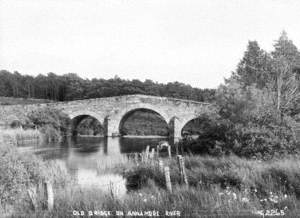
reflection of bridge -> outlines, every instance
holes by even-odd
[[[72,119],[73,129],[86,117],[89,116],[96,118],[102,125],[106,136],[116,136],[120,135],[120,128],[125,120],[134,112],[138,110],[145,110],[153,112],[161,116],[161,118],[165,121],[169,128],[169,135],[175,138],[180,138],[182,129],[186,123],[198,117],[202,113],[211,111],[212,107],[209,103],[197,102],[194,101],[171,98],[142,95],[128,95],[122,96],[81,100],[65,102],[20,106],[20,105],[2,107],[0,111],[0,119],[12,115],[18,116],[23,113],[23,114],[40,107],[53,107],[61,110],[68,115]]]

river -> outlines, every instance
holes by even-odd
[[[129,137],[128,138],[122,137],[117,137],[113,138],[109,137],[105,138],[97,137],[74,137],[66,139],[64,142],[58,144],[44,145],[38,145],[19,147],[20,150],[24,152],[32,152],[46,160],[54,160],[71,175],[71,176],[80,186],[85,187],[97,186],[105,191],[107,191],[114,187],[114,191],[116,195],[121,196],[127,192],[127,188],[126,180],[121,175],[108,173],[99,173],[98,169],[100,165],[109,165],[117,159],[121,159],[132,153],[141,152],[147,147],[147,145],[153,146],[157,145],[160,141],[169,140],[166,138],[151,138],[135,137],[137,138]]]

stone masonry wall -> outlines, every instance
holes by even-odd
[[[183,126],[190,120],[195,118],[200,114],[204,112],[213,110],[210,104],[206,103],[171,98],[140,95],[127,95],[125,96],[120,96],[104,98],[80,100],[76,101],[52,103],[45,104],[23,105],[4,106],[0,107],[0,123],[8,123],[16,119],[24,122],[26,118],[26,114],[41,107],[53,107],[61,110],[65,113],[68,114],[71,119],[80,115],[89,115],[94,117],[99,120],[102,124],[106,123],[107,127],[107,131],[109,135],[119,134],[119,125],[122,119],[128,112],[142,108],[154,111],[160,114],[168,124],[176,123],[174,134],[178,134]],[[175,118],[177,122],[173,122]]]

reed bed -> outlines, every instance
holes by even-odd
[[[29,129],[25,130],[22,128],[16,128],[14,129],[10,129],[2,130],[0,134],[0,138],[7,143],[9,143],[13,144],[17,146],[32,145],[34,144],[37,145],[42,142],[43,138],[41,132],[35,129]]]

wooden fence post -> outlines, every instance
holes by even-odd
[[[181,166],[180,163],[181,165],[180,160],[181,155],[177,155],[177,162],[179,170],[180,172],[181,170]]]
[[[149,157],[149,151],[150,147],[151,146],[147,145],[145,155],[145,162],[147,162]]]
[[[162,172],[164,172],[164,168],[163,161],[161,160],[159,160],[159,170]]]
[[[184,181],[187,186],[188,186],[188,180],[186,172],[185,163],[184,158],[183,156],[181,162],[182,160],[182,169]]]
[[[134,153],[134,159],[136,164],[138,164],[138,153]]]
[[[159,158],[159,148],[160,148],[158,144],[156,149],[158,150],[156,150],[157,154],[157,158]]]
[[[44,181],[44,193],[45,193],[44,195],[46,199],[47,202],[46,207],[48,210],[52,210],[53,209],[54,201],[54,195],[52,186],[50,182],[46,181],[45,183]]]
[[[179,155],[178,142],[175,143],[176,155]]]
[[[184,157],[181,156],[183,155],[177,155],[177,160],[180,173],[181,177],[181,182],[183,182],[187,185],[188,185],[188,181],[185,169]]]
[[[144,161],[144,155],[145,154],[141,153],[141,163],[145,162]]]
[[[37,189],[36,187],[32,187],[28,189],[27,192],[31,201],[32,205],[34,210],[36,210],[38,206],[37,199]]]
[[[151,161],[151,165],[152,165],[156,164],[154,163],[155,153],[155,149],[153,148],[152,147],[150,155]]]
[[[165,175],[166,185],[168,191],[172,192],[172,188],[170,176],[170,171],[169,167],[165,167],[164,170]]]
[[[170,159],[171,157],[171,146],[169,144],[168,149],[168,155]]]
[[[153,147],[151,150],[151,153],[150,156],[152,160],[155,156],[155,149]]]
[[[109,184],[109,190],[112,198],[114,199],[114,187],[113,182],[110,181]]]

